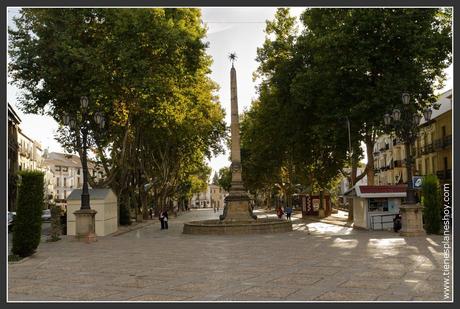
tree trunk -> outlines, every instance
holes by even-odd
[[[370,185],[374,185],[374,157],[373,153],[374,143],[375,143],[372,137],[370,134],[366,134],[365,140],[366,146],[367,160],[368,158],[367,167],[367,184]]]

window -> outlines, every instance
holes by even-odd
[[[61,171],[61,167],[60,166],[56,166],[55,169],[55,171]]]
[[[68,198],[67,197],[67,194],[65,189],[64,191],[64,199]]]
[[[59,188],[60,184],[60,178],[58,177],[56,177],[56,186],[58,186]]]
[[[432,165],[431,163],[432,169],[432,173],[434,174],[437,170],[436,161],[436,157],[432,157],[432,163],[431,161]]]
[[[68,172],[68,167],[63,167],[62,169],[64,172]]]
[[[442,137],[445,137],[446,135],[446,127],[444,126],[442,126]]]
[[[60,194],[59,190],[58,189],[56,192],[57,199],[58,198],[59,200],[60,196],[59,194]]]
[[[429,164],[429,158],[426,158],[425,161],[425,171],[424,175],[428,175],[430,173]]]
[[[386,211],[388,211],[388,199],[386,198],[370,198],[369,201],[369,212]]]
[[[78,168],[77,171],[77,175],[80,175],[80,168]]]
[[[68,179],[64,178],[63,181],[64,181],[64,185],[62,186],[67,187],[67,182],[66,184],[67,181],[66,180]]]

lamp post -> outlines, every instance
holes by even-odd
[[[81,204],[80,209],[74,212],[76,216],[76,235],[78,239],[82,239],[95,240],[95,215],[97,212],[90,207],[90,196],[88,188],[88,167],[87,160],[88,138],[88,134],[90,127],[90,117],[88,109],[89,101],[85,95],[80,98],[81,116],[80,122],[77,114],[71,116],[66,113],[63,117],[63,121],[64,125],[69,126],[71,132],[75,134],[77,140],[81,140],[81,148],[82,156],[81,160],[83,172],[83,184],[81,198]],[[105,127],[105,120],[103,116],[100,112],[94,112],[93,117],[94,121],[101,130]]]
[[[407,93],[403,93],[402,96],[403,107],[402,111],[396,108],[392,111],[391,115],[388,113],[384,115],[384,123],[388,129],[394,131],[396,136],[400,138],[404,142],[406,157],[407,184],[406,195],[406,200],[401,206],[402,226],[401,235],[406,236],[414,236],[426,234],[423,227],[421,207],[416,201],[412,178],[413,174],[414,156],[412,147],[417,139],[418,127],[422,117],[419,113],[415,105],[410,103],[410,95]],[[426,108],[423,112],[423,116],[427,122],[430,120],[432,112],[431,108]]]

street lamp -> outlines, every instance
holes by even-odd
[[[412,148],[417,138],[418,127],[422,117],[418,112],[414,106],[410,104],[410,96],[407,92],[402,94],[403,110],[393,109],[392,114],[386,113],[383,118],[384,123],[387,127],[395,132],[396,136],[400,138],[404,143],[405,147],[406,157],[407,182],[406,197],[405,203],[401,207],[401,213],[403,217],[403,225],[402,232],[406,235],[418,235],[424,232],[422,223],[421,212],[418,211],[419,207],[416,203],[415,192],[412,181],[413,171],[414,156],[412,152]],[[431,108],[428,108],[423,111],[423,116],[427,122],[430,120],[432,112]],[[416,216],[416,218],[407,219],[411,216]]]
[[[77,237],[88,237],[88,235],[94,235],[94,217],[97,211],[91,210],[90,203],[90,197],[88,187],[88,166],[87,162],[88,136],[88,132],[90,128],[90,119],[88,111],[89,101],[85,95],[80,98],[81,114],[81,122],[78,121],[78,115],[71,116],[67,113],[64,114],[62,118],[64,125],[69,126],[71,132],[75,134],[76,138],[82,140],[81,147],[82,156],[81,160],[83,172],[83,184],[81,198],[81,205],[80,210],[75,212],[76,220]],[[95,122],[100,129],[103,129],[105,125],[105,119],[101,112],[96,112],[93,116]]]

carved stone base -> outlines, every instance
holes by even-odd
[[[401,225],[400,236],[420,236],[427,235],[423,227],[423,222],[422,217],[423,213],[422,211],[423,207],[419,204],[404,204],[400,206],[401,216]]]
[[[97,240],[95,232],[95,216],[98,211],[91,209],[81,209],[74,212],[76,219],[76,239],[89,242],[93,242]]]
[[[249,200],[233,200],[229,199],[231,200],[226,200],[226,205],[224,209],[224,214],[220,216],[220,220],[227,221],[252,221],[258,218],[253,214],[252,209],[250,205]]]

